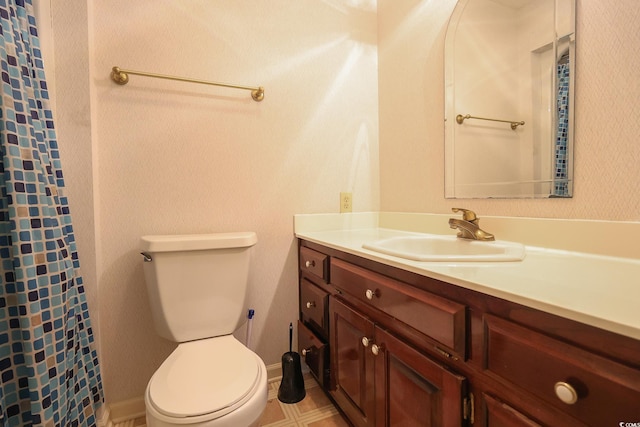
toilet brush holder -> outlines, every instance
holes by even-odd
[[[302,371],[300,355],[296,352],[292,352],[292,331],[293,327],[290,323],[289,334],[290,351],[283,354],[282,359],[282,378],[278,393],[278,400],[284,403],[291,404],[301,401],[306,395]]]

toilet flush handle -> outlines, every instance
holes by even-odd
[[[150,254],[143,252],[139,253],[143,256],[143,261],[146,262],[152,262],[152,258]]]

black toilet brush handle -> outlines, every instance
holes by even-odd
[[[292,352],[292,344],[293,332],[293,328],[292,323],[290,323],[289,330],[289,352]]]

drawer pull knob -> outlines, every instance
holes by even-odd
[[[375,297],[373,296],[377,297],[379,293],[378,290],[375,290],[367,289],[365,293],[365,295],[368,300],[371,300]]]
[[[368,347],[370,343],[374,342],[372,338],[364,337],[362,337],[361,341],[363,346],[366,347]]]
[[[373,355],[377,356],[382,349],[381,347],[375,344],[373,344],[371,348],[371,353],[372,351]]]
[[[316,303],[313,301],[311,301],[306,303],[306,306],[308,309],[316,307]]]
[[[570,405],[576,403],[578,399],[578,395],[574,387],[569,384],[570,383],[564,382],[557,382],[554,387],[555,392],[557,397],[563,402]]]
[[[313,347],[311,347],[307,349],[302,349],[302,351],[301,352],[303,357],[305,357],[313,352]]]
[[[305,262],[305,263],[306,268],[316,267],[314,266],[316,265],[314,260],[309,260]]]

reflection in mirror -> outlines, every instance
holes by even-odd
[[[450,19],[445,44],[445,198],[527,198],[572,197],[573,111],[573,101],[575,74],[575,0],[459,0]]]

